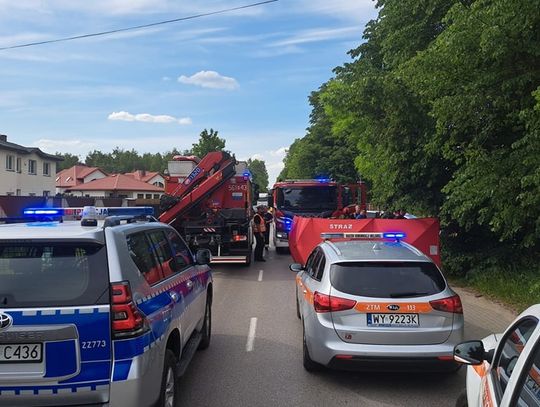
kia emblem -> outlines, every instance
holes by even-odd
[[[11,316],[7,314],[1,313],[0,314],[0,330],[2,330],[6,329],[12,325],[13,321]]]
[[[388,310],[395,311],[396,311],[400,309],[400,306],[396,304],[391,304],[387,306]]]

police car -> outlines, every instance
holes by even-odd
[[[481,341],[477,340],[464,342],[456,346],[454,353],[455,360],[467,365],[466,393],[459,397],[456,406],[489,406],[498,407],[519,406],[536,407],[540,406],[540,303],[525,310],[507,329],[503,334],[488,336]]]
[[[321,235],[325,240],[312,251],[304,267],[300,264],[293,264],[289,267],[296,273],[296,296],[297,314],[303,324],[303,363],[306,370],[313,371],[323,366],[341,369],[375,369],[379,370],[416,369],[429,369],[455,371],[459,366],[452,359],[454,345],[463,340],[464,319],[460,298],[448,285],[441,272],[433,261],[411,245],[399,240],[403,234],[393,233],[389,241],[385,240],[382,233],[333,233]]]
[[[193,256],[186,244],[173,228],[150,217],[153,208],[85,208],[82,221],[62,221],[62,215],[81,210],[44,208],[25,210],[30,219],[14,224],[12,219],[4,219],[0,229],[0,406],[148,406],[152,405],[173,406],[177,397],[176,380],[185,370],[196,349],[208,348],[211,332],[212,279],[209,267],[210,253],[203,249]],[[97,220],[101,212],[105,220]]]

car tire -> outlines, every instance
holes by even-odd
[[[174,407],[177,402],[178,393],[177,372],[177,360],[172,350],[166,349],[165,355],[159,402],[155,405],[158,407]]]
[[[283,247],[276,247],[275,250],[276,248],[276,253],[279,254],[286,254],[287,252],[287,248]]]
[[[468,403],[466,390],[463,390],[457,398],[455,406],[458,407],[468,407]]]
[[[208,348],[210,344],[211,336],[211,324],[212,320],[211,315],[211,302],[210,298],[207,298],[205,309],[204,321],[201,330],[202,337],[198,347],[199,350],[203,350]]]
[[[300,308],[298,298],[297,292],[295,295],[296,299],[296,312],[298,319],[301,319]]]
[[[305,333],[305,327],[303,330],[303,365],[305,370],[309,372],[316,372],[321,370],[322,369],[322,365],[312,360],[309,354],[309,351],[307,347]]]

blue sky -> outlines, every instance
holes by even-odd
[[[12,50],[0,51],[0,133],[7,134],[9,141],[27,146],[37,146],[48,152],[69,152],[84,157],[89,150],[97,149],[107,152],[117,146],[142,152],[164,152],[174,148],[189,149],[204,128],[215,128],[226,141],[226,147],[242,159],[251,157],[265,159],[272,182],[281,169],[285,150],[295,139],[304,135],[309,119],[308,95],[332,76],[332,69],[349,60],[346,52],[360,43],[365,24],[376,15],[374,2],[370,0],[281,0],[260,7],[114,35]],[[0,47],[138,25],[249,4],[251,0],[48,0],[0,0]]]

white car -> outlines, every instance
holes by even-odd
[[[477,340],[464,342],[456,346],[454,350],[454,359],[458,362],[469,365],[467,370],[466,391],[458,400],[456,406],[489,406],[500,407],[519,406],[536,407],[540,406],[540,304],[532,306],[522,313],[516,319],[503,334],[488,336],[481,341]]]

